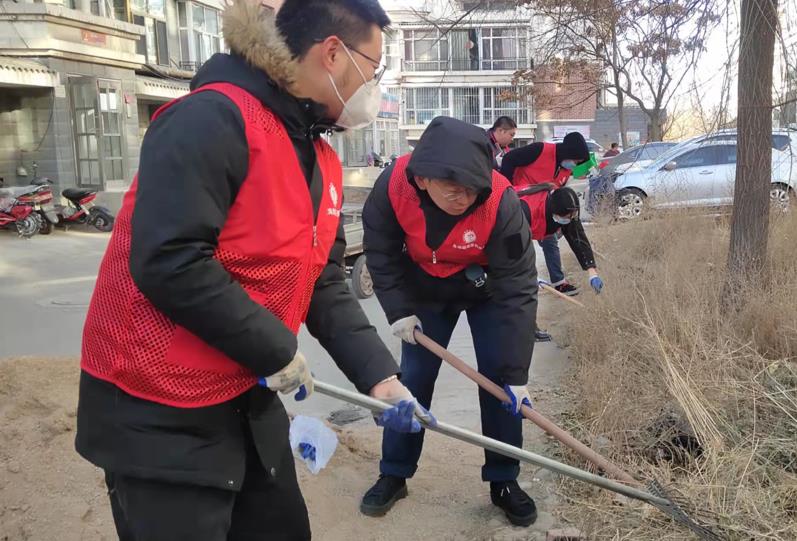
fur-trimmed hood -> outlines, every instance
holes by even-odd
[[[281,87],[287,89],[293,84],[298,66],[298,62],[293,56],[276,26],[274,13],[252,0],[231,0],[222,15],[225,42],[231,51],[245,59],[251,66],[266,72],[271,79]]]

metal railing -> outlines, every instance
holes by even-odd
[[[437,60],[422,61],[408,60],[402,60],[402,70],[409,72],[450,71],[511,71],[530,68],[532,65],[530,58],[474,59],[459,59]]]

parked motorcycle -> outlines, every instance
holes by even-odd
[[[57,220],[52,191],[49,185],[35,185],[13,188],[17,193],[16,199],[19,204],[28,205],[32,207],[34,211],[34,217],[39,223],[39,233],[43,235],[48,235],[52,232],[53,226],[52,220]]]
[[[0,228],[15,228],[20,237],[25,238],[30,238],[39,232],[40,226],[40,221],[33,207],[29,204],[25,204],[19,203],[17,199],[4,190],[0,189]]]
[[[97,194],[97,190],[93,190],[81,188],[67,188],[60,193],[68,201],[67,205],[56,204],[51,211],[45,210],[39,214],[50,224],[65,227],[71,224],[88,224],[103,232],[108,232],[112,230],[115,218],[108,208],[94,204]],[[34,180],[34,184],[40,185],[53,184],[52,180],[44,178]]]

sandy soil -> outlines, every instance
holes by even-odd
[[[489,503],[488,486],[478,478],[483,458],[481,450],[433,433],[428,435],[418,474],[409,484],[410,497],[400,502],[389,515],[378,520],[358,514],[359,498],[376,478],[381,432],[368,419],[338,429],[341,444],[327,468],[315,477],[301,464],[297,464],[302,488],[308,504],[315,539],[328,540],[488,539],[505,540],[542,540],[549,528],[567,526],[551,513],[556,505],[555,480],[546,472],[525,466],[519,482],[536,500],[541,513],[536,524],[528,529],[510,527],[501,513]],[[0,540],[27,540],[58,541],[116,539],[101,472],[80,458],[73,449],[79,363],[73,359],[44,359],[22,358],[0,361]],[[551,444],[538,429],[528,425],[524,448],[550,454]],[[531,385],[534,399],[550,411],[556,395],[548,385]]]

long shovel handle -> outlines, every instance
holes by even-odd
[[[435,425],[431,425],[425,421],[420,420],[421,424],[428,430],[434,431],[464,442],[528,463],[553,471],[580,481],[589,483],[626,496],[660,506],[670,506],[670,501],[633,486],[628,486],[617,482],[545,457],[452,425],[438,421]],[[362,394],[337,387],[315,379],[314,386],[316,392],[368,409],[373,412],[382,412],[393,407],[383,402]]]
[[[634,485],[642,485],[629,474],[589,447],[584,444],[550,420],[530,407],[523,405],[521,411],[524,417],[532,422],[566,446],[616,479]],[[510,402],[510,399],[502,388],[468,365],[456,356],[416,329],[414,335],[417,342],[459,371],[502,402]]]
[[[574,304],[583,308],[586,306],[579,301],[571,297],[564,294],[557,290],[549,284],[543,282],[539,282],[539,287],[543,288],[546,291],[550,292],[563,299]]]

